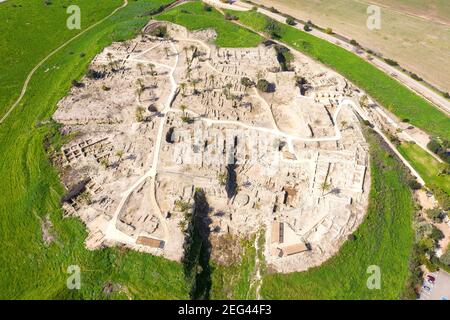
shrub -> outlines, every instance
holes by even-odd
[[[100,72],[93,69],[89,69],[87,72],[86,77],[90,79],[97,80],[95,79],[99,79],[103,77],[103,74]]]
[[[358,42],[356,40],[352,39],[350,40],[350,44],[356,46],[360,46]]]
[[[246,77],[242,77],[240,82],[244,87],[248,88],[254,85],[254,83],[250,78]]]
[[[441,262],[447,266],[450,266],[450,251],[448,248],[447,250],[440,258],[440,262]]]
[[[311,26],[307,23],[306,25],[305,23],[303,30],[304,28],[304,31],[308,32],[312,30]]]
[[[165,26],[159,26],[155,28],[151,30],[150,30],[149,34],[156,37],[163,38],[167,37],[167,27]]]
[[[435,207],[437,208],[429,209],[428,209],[425,211],[428,218],[434,222],[437,223],[442,223],[443,219],[444,219],[444,215],[442,211],[439,207]]]
[[[273,13],[279,13],[279,12],[276,8],[272,7],[268,9],[270,10],[269,11]]]
[[[229,13],[225,13],[225,19],[228,20],[238,20],[238,17],[235,15],[233,15]]]
[[[259,79],[257,83],[257,89],[263,92],[273,92],[274,90],[274,84],[272,84],[265,79]]]
[[[434,185],[431,185],[430,188],[432,191],[435,197],[444,211],[449,211],[450,209],[450,195],[446,192],[440,188]]]
[[[269,18],[266,19],[265,32],[269,34],[269,35],[272,39],[277,38],[281,37],[280,36],[281,29],[277,22]]]
[[[84,85],[83,83],[76,80],[72,80],[72,82],[71,82],[73,87],[80,88],[84,86]]]
[[[409,180],[408,178],[408,186],[413,190],[418,190],[422,188],[422,185],[417,181],[418,180],[414,178],[410,178]]]
[[[427,143],[427,148],[431,151],[439,156],[445,161],[450,164],[450,156],[448,152],[447,151],[450,147],[450,141],[444,140],[439,140],[436,138],[432,138],[428,144]]]
[[[329,34],[333,34],[333,30],[330,28],[326,28],[325,31],[325,33]]]
[[[212,7],[210,5],[206,4],[203,6],[203,9],[208,12],[211,12],[212,11]]]
[[[411,78],[412,78],[417,81],[423,81],[423,79],[421,77],[414,73],[411,73]]]
[[[137,107],[135,114],[136,121],[139,122],[143,122],[145,120],[144,115],[145,110],[142,106],[138,106],[140,107]]]
[[[286,22],[287,24],[292,26],[296,25],[296,22],[294,18],[289,16],[289,17],[286,18]]]
[[[397,66],[399,65],[397,61],[396,63],[396,61],[391,59],[385,58],[385,60],[384,58],[385,62],[391,66]]]
[[[432,239],[436,242],[437,242],[441,240],[445,237],[442,231],[436,227],[434,226],[432,226],[432,229],[430,237]]]

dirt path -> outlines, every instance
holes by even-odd
[[[177,91],[178,85],[174,77],[174,73],[179,61],[179,54],[172,42],[170,42],[175,58],[175,62],[173,66],[169,66],[157,63],[159,65],[170,69],[169,75],[172,86],[172,88],[161,114],[163,115],[160,119],[155,145],[152,164],[148,171],[129,188],[124,192],[122,194],[122,199],[117,208],[113,217],[109,223],[105,233],[105,238],[111,240],[126,243],[135,243],[135,239],[125,234],[117,229],[116,225],[118,217],[132,192],[142,184],[147,178],[151,178],[151,202],[157,216],[164,230],[164,240],[166,243],[169,241],[170,235],[168,227],[164,217],[163,217],[156,199],[156,191],[155,182],[157,173],[157,169],[163,136],[165,123],[167,119],[167,115]],[[130,56],[129,61],[141,61]],[[143,62],[156,64],[155,62],[147,60],[142,60]],[[158,46],[154,46],[152,49],[156,48]],[[147,50],[148,53],[151,50]]]
[[[124,8],[128,5],[128,0],[124,0],[124,2],[121,6],[117,8],[110,14],[87,28],[70,39],[54,50],[38,63],[31,71],[28,75],[25,81],[21,91],[20,95],[14,103],[8,110],[4,116],[0,120],[0,125],[8,118],[11,113],[19,104],[23,98],[27,91],[29,83],[32,77],[39,68],[51,57],[72,42],[87,32],[100,24],[117,13],[120,10]]]

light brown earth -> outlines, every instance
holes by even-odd
[[[399,62],[404,68],[415,73],[444,91],[450,91],[450,33],[450,1],[444,0],[420,1],[410,1],[406,4],[391,0],[337,0],[333,1],[319,0],[254,0],[254,2],[269,7],[273,6],[282,12],[303,20],[309,20],[322,27],[331,27],[335,32],[356,40],[362,45]],[[376,4],[382,6],[382,30],[370,31],[366,26],[367,15],[366,9],[371,4]]]
[[[278,239],[278,247],[309,245],[311,249],[283,257],[272,255],[266,246],[266,261],[280,272],[301,271],[320,264],[337,252],[340,246],[362,221],[366,211],[369,190],[368,151],[355,110],[345,100],[358,100],[361,92],[342,77],[301,54],[294,52],[289,71],[281,71],[274,46],[262,44],[255,48],[217,48],[210,44],[216,35],[212,29],[191,33],[180,26],[167,24],[171,40],[144,35],[123,43],[114,43],[95,58],[89,69],[99,72],[99,77],[82,79],[83,86],[74,87],[68,96],[61,100],[53,118],[61,124],[63,133],[78,133],[61,151],[62,182],[69,188],[89,178],[85,191],[64,204],[66,214],[80,217],[90,232],[85,244],[91,249],[118,244],[175,260],[181,260],[186,229],[187,216],[182,204],[192,204],[195,188],[204,189],[210,209],[208,220],[211,233],[218,236],[230,234],[246,238],[262,229],[269,230],[273,220],[283,222],[287,239]],[[236,159],[237,192],[231,195],[224,182],[231,155]],[[255,82],[263,77],[275,85],[275,92],[264,93],[253,87],[246,88],[240,81],[244,76]],[[165,23],[151,22],[146,31]],[[296,82],[303,78],[302,91]],[[141,237],[148,239],[145,246]]]

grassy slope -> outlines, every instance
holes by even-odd
[[[370,145],[372,182],[369,207],[367,217],[355,233],[356,240],[347,241],[342,247],[337,255],[318,268],[314,268],[306,272],[283,275],[269,275],[265,277],[262,289],[262,295],[269,299],[399,299],[409,275],[408,264],[413,242],[412,218],[414,210],[412,195],[404,180],[403,170],[396,159],[392,157],[382,148],[378,139],[373,134],[367,133],[366,137]],[[381,269],[381,290],[369,290],[366,286],[366,282],[369,276],[366,272],[369,265],[378,265]]]
[[[109,14],[115,8],[123,4],[122,0],[105,1],[100,7],[95,1],[85,0],[77,0],[73,1],[65,0],[52,1],[53,5],[45,6],[42,1],[32,1],[16,0],[0,4],[0,17],[2,33],[0,31],[0,56],[2,60],[0,67],[0,117],[6,109],[19,94],[23,83],[27,75],[36,64],[55,48],[82,30],[69,30],[66,26],[66,20],[69,16],[64,7],[74,4],[79,6],[81,10],[81,16],[82,28],[89,26]]]
[[[211,298],[223,300],[232,299],[256,299],[255,290],[250,287],[250,283],[255,272],[255,260],[257,252],[254,246],[254,236],[249,239],[240,239],[240,247],[243,249],[239,263],[233,263],[229,266],[213,265],[212,279]]]
[[[106,281],[122,284],[128,288],[129,294],[136,298],[187,298],[181,265],[153,256],[115,249],[88,251],[84,248],[85,228],[78,219],[62,219],[58,200],[63,193],[57,174],[48,161],[42,146],[44,137],[52,128],[44,126],[36,129],[35,124],[50,117],[55,110],[57,101],[67,93],[72,79],[81,77],[93,56],[112,41],[132,36],[136,30],[145,24],[149,17],[138,17],[144,12],[170,0],[139,0],[130,2],[129,6],[78,39],[51,59],[39,69],[31,81],[29,89],[23,101],[0,127],[0,176],[2,180],[0,187],[0,264],[2,271],[0,279],[0,298],[105,298],[100,290]],[[66,288],[67,266],[77,263],[81,268],[82,290],[69,292]],[[40,222],[48,213],[51,217],[56,241],[47,248],[42,241]],[[21,9],[22,15],[15,15],[14,19],[31,20],[36,15],[40,15],[39,19],[52,20],[52,11],[28,11]],[[101,12],[105,8],[97,3],[84,11],[85,16],[94,16],[94,11]],[[46,32],[53,35],[61,32],[49,23]],[[14,72],[15,65],[3,66],[5,73]],[[29,70],[36,60],[30,60],[24,70]],[[118,293],[111,296],[117,298],[125,298],[125,294]],[[15,92],[9,92],[6,101],[10,101]],[[45,50],[41,48],[40,55],[45,55]],[[2,52],[2,60],[8,53]],[[80,58],[80,52],[87,54]],[[21,4],[27,1],[14,1]],[[52,69],[45,74],[47,68]]]
[[[409,119],[410,123],[433,135],[440,136],[446,139],[450,139],[450,118],[401,84],[359,57],[343,49],[295,28],[278,23],[280,31],[280,40],[325,64],[338,72],[363,89],[371,96],[401,119]],[[239,17],[240,21],[258,31],[263,31],[266,24],[266,17],[256,11],[240,12],[232,12]]]
[[[450,194],[450,178],[448,175],[444,176],[438,176],[440,169],[440,163],[425,151],[416,144],[408,143],[402,143],[398,149],[402,154],[413,166],[419,173],[425,181],[427,185],[435,185],[441,188],[446,192]]]
[[[165,20],[185,26],[190,31],[207,29],[208,28],[214,28],[218,34],[215,44],[221,47],[253,47],[258,45],[263,40],[260,36],[236,25],[224,19],[223,15],[214,9],[209,12],[204,10],[202,2],[192,2],[177,7],[158,16],[158,20]]]

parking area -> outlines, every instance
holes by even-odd
[[[450,296],[450,274],[441,270],[436,272],[426,274],[425,278],[420,294],[419,300],[449,300]]]

